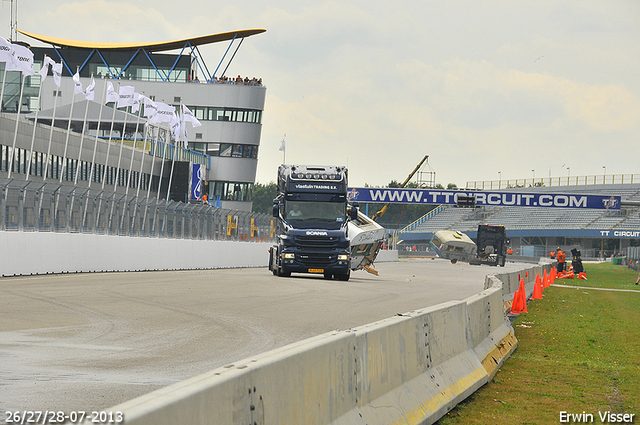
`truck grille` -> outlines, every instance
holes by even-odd
[[[338,241],[338,237],[318,236],[300,236],[296,238],[296,240],[298,246],[303,249],[313,249],[322,248],[331,249],[335,247]]]
[[[299,258],[308,266],[327,266],[331,264],[331,263],[335,261],[336,257],[335,255],[314,253],[302,253],[304,254],[299,254]]]

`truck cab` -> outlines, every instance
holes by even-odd
[[[351,262],[350,244],[347,225],[351,216],[357,217],[357,207],[349,208],[350,216],[347,215],[347,196],[348,174],[346,167],[333,166],[282,165],[278,168],[278,193],[273,205],[273,215],[276,219],[277,245],[273,245],[270,249],[269,269],[277,276],[290,276],[292,272],[319,274],[328,279],[335,278],[346,281],[350,278]]]

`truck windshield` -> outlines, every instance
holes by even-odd
[[[315,227],[314,223],[322,223],[322,226],[330,229],[339,229],[346,220],[346,203],[342,202],[310,201],[290,201],[285,204],[285,216],[287,221],[292,225],[297,227],[308,228]]]

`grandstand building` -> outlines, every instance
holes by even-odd
[[[501,189],[502,192],[539,192],[573,194],[589,194],[621,196],[621,209],[607,210],[597,209],[554,208],[503,206],[485,206],[474,208],[462,208],[455,206],[441,205],[400,231],[399,238],[405,246],[417,245],[426,249],[434,233],[439,230],[460,230],[475,239],[479,224],[500,225],[505,226],[513,249],[521,255],[543,257],[560,246],[568,254],[572,248],[580,249],[583,258],[591,259],[606,258],[617,253],[626,253],[628,247],[640,246],[640,176],[624,176],[629,183],[622,183],[622,176],[605,176],[611,181],[620,181],[620,183],[604,183],[603,177],[598,184],[587,184],[588,179],[582,179],[586,183],[572,185],[527,187],[520,189]],[[575,182],[581,181],[576,177]]]
[[[256,29],[237,31],[159,43],[103,43],[68,40],[22,32],[25,36],[53,46],[49,48],[33,46],[35,75],[23,78],[20,71],[4,72],[4,63],[0,63],[0,79],[4,76],[0,120],[0,178],[5,182],[22,180],[46,184],[58,182],[68,191],[77,188],[114,193],[146,195],[163,199],[168,196],[175,201],[186,201],[189,163],[204,165],[204,192],[217,206],[244,211],[251,211],[251,196],[256,173],[266,89],[261,80],[251,75],[229,78],[225,75],[243,40],[266,30]],[[202,125],[194,128],[187,126],[188,149],[172,139],[167,123],[151,130],[144,125],[147,119],[130,108],[117,109],[113,103],[103,106],[108,82],[117,90],[122,86],[133,86],[136,92],[179,109],[184,104]],[[230,44],[216,68],[208,68],[197,46],[226,42]],[[51,73],[42,83],[38,71],[43,66],[45,55],[64,66],[59,87]],[[90,101],[74,93],[73,76],[78,71],[85,88],[95,79],[95,99]]]

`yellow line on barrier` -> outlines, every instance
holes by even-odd
[[[481,362],[488,375],[490,380],[495,376],[501,364],[503,359],[509,357],[510,355],[515,349],[517,345],[517,340],[513,332],[511,331],[488,353]]]
[[[394,425],[416,425],[420,423],[427,417],[431,415],[441,407],[471,387],[477,382],[485,378],[487,374],[484,368],[478,368],[468,375],[460,379],[442,391],[436,396],[424,402],[418,408],[404,414],[401,420],[394,422]]]

